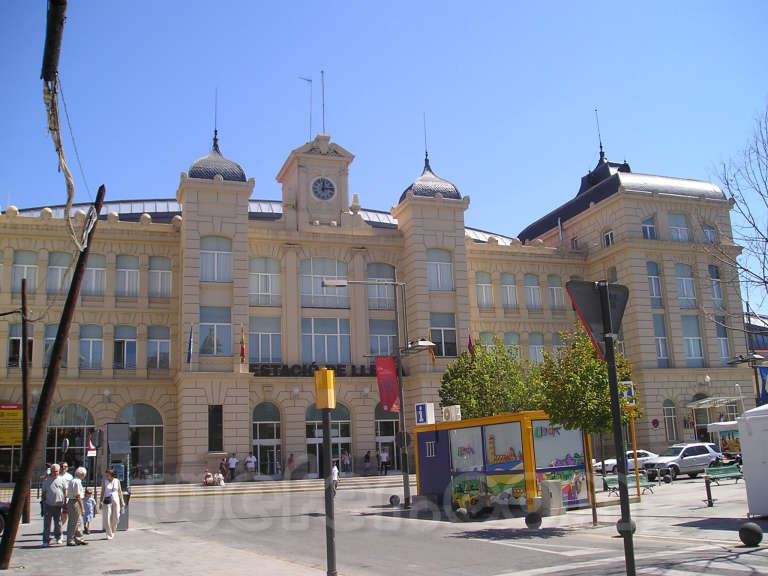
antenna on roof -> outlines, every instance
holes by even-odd
[[[601,137],[599,122],[598,109],[596,108],[594,109],[596,120],[597,130],[598,134],[600,151],[600,158],[601,160],[605,158]]]
[[[323,134],[327,133],[326,132],[325,123],[325,106],[324,83],[324,70],[321,70],[321,76],[322,98],[322,118]]]
[[[299,79],[300,79],[308,83],[310,89],[309,106],[309,137],[308,141],[312,141],[312,117],[313,83],[312,79],[310,78],[300,76]]]

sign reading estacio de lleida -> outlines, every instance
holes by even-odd
[[[262,364],[250,363],[249,370],[255,377],[314,377],[314,372],[324,367],[330,370],[334,370],[336,377],[376,377],[376,372],[375,365],[320,364],[316,363],[306,364],[295,364],[291,365],[283,364],[272,364],[266,363]]]

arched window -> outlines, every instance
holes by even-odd
[[[656,239],[655,224],[655,219],[653,216],[642,221],[641,225],[642,231],[642,235],[643,239]]]
[[[155,408],[149,405],[140,403],[132,405],[123,410],[120,416],[121,421],[129,424],[130,430],[131,458],[131,475],[133,481],[140,482],[149,482],[163,479],[163,454],[164,432],[162,416]]]
[[[696,296],[692,269],[689,265],[677,263],[675,266],[678,290],[678,295],[681,309],[692,309],[696,308]]]
[[[679,439],[677,426],[676,409],[674,402],[672,400],[666,399],[663,403],[663,416],[665,428],[666,440],[669,442],[677,442]]]
[[[511,273],[502,273],[500,278],[501,282],[502,298],[502,305],[504,310],[516,310],[518,307],[516,288],[515,275]]]
[[[148,288],[148,296],[152,298],[169,298],[171,294],[172,280],[171,261],[168,257],[152,256],[149,259]]]
[[[538,276],[531,274],[525,274],[526,306],[529,310],[542,310],[540,289]]]
[[[301,261],[301,277],[300,281],[301,299],[301,306],[306,307],[333,308],[349,308],[348,286],[323,286],[325,280],[337,280],[346,281],[348,277],[348,267],[346,263],[331,258],[309,258]]]
[[[22,250],[15,250],[13,256],[13,261],[11,291],[14,293],[21,293],[21,280],[26,278],[26,287],[27,293],[32,294],[36,292],[37,274],[37,253],[32,251]]]
[[[389,468],[400,470],[400,456],[399,452],[396,448],[396,440],[399,429],[399,415],[395,412],[388,412],[383,410],[381,403],[378,403],[375,409],[375,424],[376,446],[376,452],[380,454],[386,451],[389,456]]]
[[[716,229],[711,225],[705,222],[702,222],[702,230],[705,243],[714,244],[717,242],[717,236]]]
[[[670,240],[677,242],[688,242],[690,239],[687,218],[684,214],[673,214],[669,214]]]
[[[489,309],[493,308],[493,299],[491,277],[488,272],[483,272],[477,271],[476,276],[477,304],[479,309]]]
[[[307,408],[305,418],[308,465],[307,473],[311,475],[318,475],[322,478],[321,446],[323,441],[322,412],[316,408],[314,403]],[[345,449],[351,456],[351,426],[349,409],[344,405],[337,402],[337,407],[330,413],[331,427],[331,445],[332,449],[331,458],[340,462],[341,456]]]
[[[81,296],[103,297],[105,292],[106,278],[106,256],[101,254],[89,254],[85,272],[82,280],[81,291]]]
[[[89,410],[82,405],[73,403],[60,406],[54,409],[48,419],[45,459],[46,463],[59,463],[66,460],[72,468],[87,463],[86,457],[87,441],[94,428],[94,419]],[[67,450],[63,450],[65,444],[65,440],[69,440]]]
[[[654,308],[662,308],[663,304],[660,279],[659,268],[657,262],[647,262],[646,265],[651,305]]]
[[[139,260],[137,256],[131,255],[118,255],[116,259],[115,282],[115,296],[120,297],[129,297],[134,298],[138,296],[139,276]]]
[[[530,362],[535,363],[541,362],[545,359],[543,358],[544,346],[543,335],[540,333],[529,333],[529,358]]]
[[[507,349],[510,355],[514,355],[515,359],[520,357],[520,335],[517,333],[508,332],[504,334],[504,342]]]
[[[232,242],[229,238],[213,236],[200,237],[200,280],[204,282],[232,282]]]
[[[713,265],[709,265],[708,270],[710,281],[711,294],[713,302],[713,307],[716,309],[721,310],[725,309],[723,301],[721,278],[719,267]]]
[[[607,248],[614,244],[614,234],[612,229],[608,229],[603,232],[603,246]]]
[[[561,277],[558,275],[551,274],[547,276],[549,300],[550,300],[550,308],[553,310],[565,310],[564,301],[564,295]]]
[[[367,266],[367,279],[369,283],[376,283],[367,285],[368,291],[368,308],[372,310],[394,310],[395,268],[389,264],[383,263],[369,263]]]
[[[262,476],[276,476],[280,474],[281,468],[281,420],[279,408],[271,402],[262,402],[255,407],[253,411],[252,442],[254,455],[256,459],[256,474]]]
[[[47,294],[54,295],[59,295],[68,293],[69,287],[71,280],[71,272],[70,268],[72,261],[72,254],[61,252],[49,252],[47,275]]]

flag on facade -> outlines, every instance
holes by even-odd
[[[386,412],[400,412],[400,399],[395,358],[391,357],[376,357],[375,362],[377,381],[382,409]]]
[[[241,323],[240,344],[240,360],[241,364],[245,362],[246,355],[245,338],[244,328]]]
[[[761,404],[765,404],[768,403],[768,391],[766,387],[766,381],[768,377],[768,367],[759,367],[759,371],[762,384],[761,387]]]
[[[193,326],[190,326],[189,338],[187,354],[186,362],[187,364],[191,363],[193,346]]]
[[[467,348],[470,354],[473,361],[474,361],[475,357],[475,351],[473,342],[471,336],[471,334],[468,330],[468,341]]]
[[[436,357],[435,352],[434,350],[436,346],[430,346],[429,348],[429,352],[432,362],[433,368],[436,364]]]

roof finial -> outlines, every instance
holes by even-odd
[[[215,91],[214,116],[214,135],[212,149],[219,153],[220,153],[218,142],[217,131],[218,133],[217,126],[218,98],[218,89],[216,86]]]
[[[601,161],[605,159],[601,137],[599,122],[598,109],[596,108],[594,109],[595,115],[599,141],[600,153],[600,159]]]
[[[431,168],[429,163],[428,150],[427,137],[426,118],[426,114],[427,113],[423,112],[423,128],[424,134],[425,156],[425,166],[424,171],[430,171],[431,173]]]

